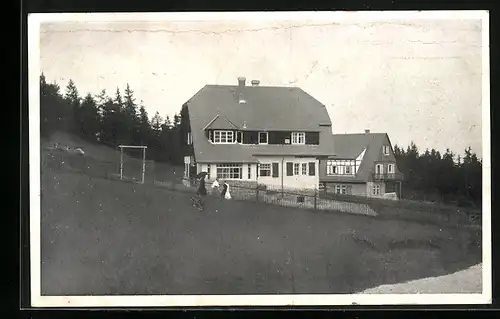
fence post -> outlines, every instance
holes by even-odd
[[[315,187],[314,194],[314,209],[316,212],[317,208],[317,201],[318,193],[316,188]]]

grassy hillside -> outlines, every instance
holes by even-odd
[[[73,149],[79,147],[84,150],[87,162],[93,162],[95,167],[95,172],[88,172],[92,176],[103,175],[100,171],[105,170],[112,174],[119,174],[120,152],[118,148],[114,148],[104,145],[89,142],[76,136],[63,132],[58,131],[51,135],[50,139],[43,139],[41,143],[42,153],[47,154],[46,148],[57,143],[62,146],[69,147]],[[151,183],[154,178],[158,181],[174,180],[182,178],[184,167],[174,166],[167,163],[152,163],[148,161],[146,165],[146,180]],[[125,153],[123,154],[124,162],[124,174],[128,176],[139,178],[142,172],[141,161],[133,158]],[[94,168],[90,167],[91,171]],[[141,153],[139,157],[142,158]]]
[[[153,186],[132,184],[47,169],[42,173],[42,295],[164,294],[315,293],[350,293],[385,284],[391,284],[426,277],[444,275],[480,262],[480,248],[469,245],[472,235],[463,230],[391,220],[327,213],[313,213],[302,210],[249,202],[221,201],[217,198],[208,198],[206,213],[197,212],[191,205],[188,194],[167,191]]]

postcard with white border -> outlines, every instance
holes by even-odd
[[[28,18],[31,303],[35,307],[121,307],[409,305],[491,304],[491,182],[489,76],[489,15],[487,11],[369,12],[93,13],[30,14]]]

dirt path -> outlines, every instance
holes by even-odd
[[[478,264],[467,269],[447,275],[431,278],[421,279],[393,285],[384,285],[363,291],[364,294],[412,294],[457,293],[482,293],[482,264]]]

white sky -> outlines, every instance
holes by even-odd
[[[49,81],[56,81],[63,89],[71,77],[83,96],[88,92],[95,94],[104,89],[113,95],[118,85],[123,92],[127,82],[135,92],[137,101],[143,100],[150,117],[158,110],[161,116],[172,115],[180,110],[182,104],[206,84],[224,84],[237,85],[237,76],[246,76],[248,81],[259,78],[261,85],[292,86],[300,87],[326,105],[333,123],[333,133],[356,133],[369,129],[373,132],[387,132],[393,143],[406,146],[413,140],[421,150],[433,147],[443,152],[447,146],[460,154],[469,144],[477,154],[481,154],[482,53],[480,20],[411,20],[370,23],[366,22],[284,21],[254,20],[246,22],[142,22],[122,23],[82,22],[42,24],[40,37],[41,69]]]

